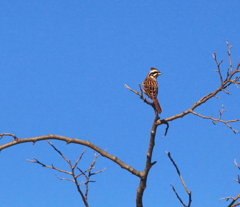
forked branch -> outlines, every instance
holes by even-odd
[[[238,194],[235,198],[233,197],[228,197],[219,199],[222,200],[226,200],[227,201],[231,199],[232,201],[228,206],[228,207],[232,207],[239,206],[240,204],[240,202],[236,203],[235,202],[240,198],[240,194]]]
[[[230,204],[229,203],[228,207],[232,207],[239,206],[240,204],[240,202],[236,203],[235,202],[240,198],[240,194],[239,194],[234,198],[235,197],[230,197],[222,198],[219,200],[224,200],[229,201],[227,200],[232,200]],[[237,163],[236,158],[234,161],[235,166],[239,169],[240,169],[240,167]],[[234,179],[232,179],[238,183],[240,183],[240,175],[238,175],[238,180]]]
[[[231,47],[233,47],[228,44],[228,41],[226,41],[228,50],[227,51],[229,64],[229,68],[227,72],[226,78],[224,79],[222,75],[221,67],[220,67],[223,60],[219,61],[218,63],[216,52],[214,52],[213,57],[214,61],[216,62],[217,68],[216,72],[218,72],[220,79],[220,86],[214,91],[206,95],[201,98],[196,102],[188,109],[179,114],[160,120],[159,119],[157,123],[158,125],[165,124],[176,119],[181,118],[189,114],[193,114],[199,117],[206,119],[212,120],[213,123],[219,122],[223,123],[230,129],[235,133],[240,133],[240,131],[233,128],[230,124],[231,123],[240,121],[240,119],[227,120],[223,120],[222,117],[224,111],[223,109],[220,113],[220,117],[218,118],[214,118],[211,116],[205,116],[195,112],[195,109],[200,106],[206,102],[210,99],[214,97],[218,98],[218,96],[217,96],[219,92],[223,92],[229,95],[231,94],[225,90],[229,90],[229,86],[233,84],[234,84],[237,88],[240,83],[240,77],[236,77],[234,76],[240,72],[240,63],[238,63],[235,70],[233,70],[232,66],[231,51]],[[146,103],[150,105],[154,108],[154,105],[145,98],[144,99],[143,94],[136,91],[130,88],[129,86],[125,85],[125,87],[139,96]]]
[[[72,176],[72,179],[64,178],[57,176],[57,178],[61,180],[65,180],[74,182],[79,193],[83,201],[85,206],[88,207],[88,201],[89,183],[92,182],[97,182],[92,180],[91,181],[91,176],[95,175],[104,171],[105,169],[95,172],[92,172],[92,171],[95,167],[96,161],[99,156],[99,154],[95,154],[94,157],[94,158],[88,169],[83,171],[78,167],[77,166],[80,161],[82,158],[86,150],[83,151],[80,155],[78,159],[75,163],[76,164],[72,165],[71,161],[66,158],[51,142],[47,141],[53,148],[68,164],[70,168],[70,171],[67,171],[54,167],[53,164],[50,166],[44,164],[35,158],[33,159],[35,160],[27,160],[27,161],[39,164],[43,167],[45,167],[64,173]],[[78,178],[83,175],[85,177],[85,181],[81,181],[79,184]],[[85,186],[85,192],[84,194],[80,187],[81,184],[84,184]],[[78,174],[75,172],[76,168],[79,170]]]
[[[237,162],[235,158],[234,162],[235,166],[239,169],[240,169],[240,167]],[[240,175],[238,175],[238,179],[232,179],[235,181],[240,184]]]
[[[23,143],[31,142],[34,143],[38,141],[47,140],[57,140],[64,141],[67,143],[65,144],[73,143],[83,145],[88,147],[92,149],[108,159],[112,160],[114,162],[120,166],[121,168],[125,169],[135,175],[141,178],[142,174],[140,171],[138,171],[129,165],[128,165],[115,156],[112,155],[103,150],[89,141],[86,141],[78,139],[71,138],[58,135],[50,134],[51,135],[46,135],[34,137],[26,138],[18,138],[14,135],[16,138],[14,141],[6,143],[7,144],[0,145],[0,151],[3,149],[16,145]],[[1,134],[0,133],[0,137],[3,137],[7,134],[5,133]]]
[[[172,158],[170,154],[170,152],[166,152],[168,156],[175,168],[180,179],[183,186],[185,190],[188,195],[188,205],[185,204],[178,194],[173,185],[171,185],[172,188],[174,192],[181,204],[185,207],[190,207],[191,205],[192,200],[191,191],[189,191],[185,183],[183,178],[177,165],[175,162]]]

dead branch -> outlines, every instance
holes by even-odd
[[[53,165],[49,166],[42,163],[37,159],[36,158],[32,158],[35,160],[31,160],[27,159],[27,161],[39,164],[43,167],[50,168],[48,169],[53,169],[63,173],[71,175],[73,173],[66,171],[62,170],[55,167]]]
[[[214,72],[218,72],[219,73],[221,84],[223,82],[223,78],[222,77],[220,65],[221,65],[223,61],[222,59],[219,63],[217,60],[217,55],[215,50],[213,54],[212,53],[213,59],[214,59],[217,66],[217,70]]]
[[[88,147],[92,149],[100,154],[104,157],[111,160],[117,164],[122,168],[125,169],[135,175],[141,178],[142,174],[140,171],[138,171],[129,165],[128,165],[115,156],[114,156],[110,154],[93,144],[89,141],[85,141],[83,140],[66,137],[58,135],[50,134],[51,135],[46,135],[34,137],[26,138],[19,138],[11,142],[1,145],[0,146],[0,151],[6,148],[23,143],[32,142],[34,143],[38,141],[47,140],[56,140],[65,141],[67,145],[71,143],[83,145]],[[0,134],[0,136],[4,136],[4,134]]]
[[[9,133],[3,133],[1,134],[0,135],[0,139],[2,139],[4,135],[5,136],[12,136],[14,139],[15,140],[19,139],[13,134]]]
[[[151,105],[154,109],[154,104],[147,100],[148,99],[143,97],[143,93],[140,83],[139,85],[141,93],[138,92],[132,89],[128,86],[125,84],[124,86],[131,91],[141,97],[139,98],[141,99],[146,103],[149,105]]]
[[[163,119],[158,121],[158,125],[164,124],[179,118],[183,118],[185,116],[189,114],[193,114],[199,117],[212,120],[215,125],[217,121],[223,123],[230,129],[235,133],[240,133],[240,131],[234,129],[229,123],[233,122],[237,122],[240,121],[240,119],[228,120],[222,120],[222,115],[221,113],[220,118],[217,119],[210,116],[204,116],[194,111],[195,109],[203,104],[213,97],[215,97],[220,98],[216,95],[220,92],[223,92],[229,95],[231,94],[225,90],[228,90],[230,85],[235,84],[233,85],[238,86],[239,83],[240,85],[240,77],[238,77],[234,78],[235,75],[240,72],[240,63],[238,63],[235,70],[233,71],[232,67],[231,50],[232,45],[230,47],[227,40],[227,44],[228,52],[227,50],[230,68],[228,70],[227,75],[225,79],[223,78],[220,66],[223,61],[218,62],[216,52],[214,52],[212,56],[213,56],[214,61],[216,62],[217,68],[216,72],[218,72],[220,79],[220,86],[214,91],[206,95],[201,98],[196,102],[188,109],[179,114],[177,114],[168,118]],[[146,103],[150,105],[154,108],[154,105],[145,98],[144,99],[142,91],[141,93],[140,93],[132,89],[128,86],[125,83],[125,87],[139,96]]]
[[[88,170],[84,172],[79,168],[78,169],[84,176],[85,178],[85,182],[82,181],[83,184],[84,182],[86,190],[85,191],[85,195],[86,199],[88,198],[89,184],[91,182],[95,182],[97,181],[90,180],[91,176],[92,176],[99,173],[103,172],[106,169],[99,170],[101,171],[93,172],[92,171],[95,167],[96,161],[100,154],[96,154],[95,153],[94,158]]]
[[[240,205],[240,202],[236,203],[235,202],[240,198],[240,194],[238,194],[235,198],[233,197],[227,197],[219,199],[221,200],[226,200],[227,201],[231,199],[233,201],[227,206],[230,207],[234,207]],[[237,163],[236,159],[234,159],[234,163],[237,168],[240,169],[240,167]],[[240,183],[240,177],[238,174],[238,180],[234,179],[233,180],[239,183]]]
[[[191,205],[192,200],[191,191],[189,191],[180,172],[180,169],[179,171],[178,167],[175,162],[172,158],[170,154],[170,152],[166,152],[168,156],[175,168],[179,177],[184,188],[187,193],[189,198],[188,203],[188,205],[185,204],[180,197],[176,191],[173,185],[171,185],[174,192],[181,204],[185,207],[190,207]]]
[[[233,71],[232,66],[231,52],[231,51],[232,46],[230,44],[229,46],[228,40],[226,40],[226,44],[228,49],[227,51],[229,64],[230,68],[227,70],[231,73],[232,73],[232,69]]]
[[[237,168],[240,169],[240,167],[237,163],[236,159],[234,159],[234,163]]]
[[[154,150],[156,132],[157,130],[157,122],[159,118],[158,115],[158,113],[156,111],[151,131],[150,133],[150,137],[148,150],[146,158],[145,168],[141,173],[140,181],[139,186],[137,190],[136,201],[136,206],[139,207],[143,207],[142,199],[144,191],[146,187],[147,180],[148,174],[151,168],[155,163],[156,165],[156,161],[152,162],[153,148]]]
[[[240,169],[240,167],[237,162],[235,158],[234,161],[234,163],[237,168]],[[240,184],[240,175],[238,175],[238,179],[232,179],[235,181]]]
[[[228,206],[228,207],[232,207],[239,206],[240,204],[240,202],[236,203],[235,202],[240,198],[240,194],[238,194],[235,198],[233,197],[228,197],[219,199],[222,200],[226,200],[227,201],[231,199],[232,201]]]
[[[71,161],[66,158],[52,143],[47,140],[46,140],[61,157],[68,163],[71,170],[71,172],[66,171],[55,167],[53,165],[49,166],[46,165],[34,158],[34,160],[26,160],[28,161],[39,164],[44,167],[50,168],[51,169],[56,170],[63,173],[71,175],[73,179],[63,178],[60,177],[56,175],[57,178],[61,180],[65,180],[74,182],[81,197],[86,207],[88,207],[88,198],[89,186],[89,182],[96,182],[90,180],[90,177],[99,173],[103,172],[105,169],[95,172],[92,173],[91,171],[95,168],[96,161],[100,154],[94,154],[94,158],[90,166],[87,170],[83,171],[78,168],[77,166],[79,162],[82,158],[86,150],[83,151],[80,155],[78,159],[75,163],[76,164],[72,165]],[[84,175],[86,180],[86,182],[81,181],[85,186],[85,192],[84,194],[80,188],[80,184],[81,185],[78,180],[78,178],[82,175]],[[74,173],[76,168],[80,170],[80,173],[78,174]]]

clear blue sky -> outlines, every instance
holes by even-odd
[[[152,109],[141,101],[137,96],[124,88],[124,83],[138,91],[138,84],[142,82],[151,67],[156,67],[164,74],[159,77],[159,98],[163,111],[160,118],[167,118],[188,109],[195,102],[208,93],[213,91],[220,85],[218,74],[214,72],[216,67],[211,55],[216,49],[219,60],[224,59],[222,70],[228,69],[225,39],[233,45],[232,54],[234,67],[240,60],[240,28],[239,1],[205,1],[178,1],[174,0],[138,1],[129,0],[117,1],[65,1],[61,0],[37,1],[28,1],[9,0],[0,2],[0,62],[1,74],[0,133],[12,133],[21,138],[51,134],[61,135],[84,140],[88,140],[111,153],[138,170],[143,170],[148,145],[150,129],[154,115]],[[186,202],[187,196],[182,187],[175,170],[164,151],[170,151],[181,171],[187,185],[193,196],[193,206],[201,206],[226,207],[228,202],[218,200],[223,197],[236,196],[239,192],[239,185],[230,179],[236,178],[239,172],[232,161],[236,158],[240,162],[239,147],[240,137],[222,124],[213,125],[210,121],[191,115],[170,123],[169,134],[163,140],[164,126],[159,127],[156,142],[153,160],[158,161],[150,173],[144,197],[144,207],[164,207],[181,206],[169,184],[173,184],[180,195]],[[83,205],[73,183],[59,180],[54,175],[65,177],[59,173],[24,160],[35,157],[46,164],[53,164],[66,170],[67,166],[45,141],[33,144],[29,143],[19,145],[3,150],[0,155],[0,163],[1,189],[0,193],[1,207],[42,206],[75,207]],[[106,167],[106,171],[94,177],[97,183],[90,185],[89,202],[91,207],[126,207],[135,206],[135,197],[139,179],[105,158],[100,157],[96,166],[96,171]],[[233,119],[240,118],[240,91],[231,86],[232,97],[220,93],[221,99],[213,99],[196,110],[203,115],[217,117],[223,103],[227,111],[222,119]],[[85,147],[72,144],[68,145],[59,141],[52,141],[69,159],[75,161],[83,150],[88,150],[79,167],[86,168],[93,156],[93,151]],[[10,141],[11,137],[5,137],[0,143]],[[235,123],[234,127],[240,131],[240,123]]]

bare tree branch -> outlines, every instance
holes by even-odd
[[[62,170],[55,167],[53,165],[49,166],[42,163],[37,159],[36,158],[32,158],[35,160],[31,160],[27,159],[27,161],[39,164],[43,167],[50,168],[48,169],[53,169],[63,173],[71,175],[73,173],[66,171]]]
[[[174,186],[170,184],[170,185],[172,188],[172,189],[174,192],[176,196],[180,202],[184,207],[187,207],[184,202],[183,202],[181,198],[178,194],[177,191],[176,191]]]
[[[240,198],[240,194],[238,194],[235,198],[233,197],[227,197],[219,199],[221,200],[226,200],[227,201],[231,199],[233,201],[227,206],[230,207],[234,207],[240,205],[240,202],[236,203],[235,202]],[[235,166],[239,169],[240,169],[240,167],[237,163],[236,158],[234,161]],[[238,175],[238,180],[234,179],[233,180],[239,183],[240,183],[240,175]]]
[[[155,117],[150,134],[150,137],[148,150],[146,160],[145,168],[141,173],[142,175],[140,181],[139,186],[137,190],[136,201],[136,206],[139,207],[143,207],[142,199],[144,191],[146,187],[147,180],[148,174],[151,168],[155,163],[156,165],[156,161],[154,162],[150,161],[152,160],[153,151],[155,143],[155,138],[158,124],[157,126],[156,121],[159,119],[158,114],[155,110]]]
[[[214,123],[219,122],[223,123],[235,133],[240,133],[240,131],[234,129],[229,123],[233,122],[237,122],[240,121],[240,119],[229,120],[225,120],[227,121],[221,119],[222,115],[217,119],[210,116],[204,116],[194,111],[195,109],[206,102],[210,99],[214,97],[220,98],[216,95],[221,91],[229,95],[231,94],[227,91],[230,85],[233,84],[237,85],[240,84],[240,77],[233,78],[236,74],[240,72],[240,63],[238,63],[236,68],[233,72],[232,67],[232,62],[230,53],[231,45],[230,47],[227,41],[228,52],[228,56],[230,67],[228,71],[226,79],[224,81],[223,79],[220,66],[222,62],[223,61],[217,62],[216,52],[213,53],[213,58],[216,62],[217,68],[216,72],[218,72],[220,79],[221,84],[220,85],[216,90],[206,95],[201,98],[188,109],[179,114],[177,114],[171,117],[160,120],[159,119],[157,125],[165,124],[176,119],[181,118],[190,113],[205,119],[209,119],[213,121]],[[142,91],[141,93],[140,93],[132,89],[128,86],[125,83],[125,87],[139,96],[146,103],[150,105],[154,108],[154,104],[150,102],[145,98],[144,99]]]
[[[237,168],[240,169],[240,167],[237,163],[236,159],[234,159],[234,163]],[[235,181],[240,184],[240,175],[238,175],[238,179],[236,180],[237,179],[232,179]]]
[[[235,197],[230,197],[222,198],[219,200],[224,200],[229,201],[227,200],[232,199],[232,202],[227,206],[230,207],[234,207],[240,205],[240,202],[236,203],[235,202],[240,198],[240,194],[239,194],[234,198]]]
[[[82,158],[86,150],[83,151],[80,155],[78,159],[75,163],[76,164],[72,165],[71,161],[66,158],[52,143],[47,140],[48,144],[50,144],[57,153],[68,163],[71,170],[71,172],[70,172],[56,168],[52,165],[53,166],[48,166],[39,161],[35,158],[33,159],[35,160],[26,160],[28,161],[39,164],[44,167],[45,167],[56,170],[63,173],[71,175],[73,178],[74,179],[62,178],[56,175],[57,178],[61,180],[65,180],[74,182],[79,193],[86,207],[88,207],[88,198],[89,186],[89,182],[96,182],[90,180],[90,177],[99,173],[103,172],[105,169],[95,172],[92,173],[91,171],[95,168],[96,161],[100,154],[96,155],[95,153],[94,158],[90,166],[87,170],[83,171],[78,168],[77,166],[79,162]],[[86,182],[81,181],[85,186],[85,192],[84,194],[80,188],[80,184],[81,185],[78,181],[78,178],[82,175],[84,175],[86,180]],[[80,174],[76,175],[75,171],[76,167],[80,170]]]
[[[2,140],[3,136],[11,136],[15,139],[13,140],[18,140],[18,139],[14,134],[8,133],[3,133],[1,134],[0,135],[0,140],[1,138]]]
[[[72,179],[56,177],[59,178],[57,179],[70,181],[74,182],[85,205],[88,206],[88,194],[89,188],[88,183],[97,181],[89,179],[94,175],[104,171],[105,169],[95,172],[91,172],[95,167],[96,159],[101,155],[114,162],[124,169],[139,177],[140,180],[136,196],[136,207],[143,207],[142,199],[147,182],[148,175],[151,168],[157,161],[152,162],[152,158],[157,128],[160,125],[165,124],[166,126],[164,137],[166,136],[169,128],[169,122],[179,118],[183,118],[186,114],[193,114],[202,118],[211,120],[215,124],[219,122],[223,123],[235,133],[240,133],[240,131],[235,130],[230,124],[231,123],[240,121],[240,119],[229,120],[223,121],[222,117],[225,110],[222,108],[219,112],[219,118],[214,118],[211,116],[204,116],[196,112],[195,109],[209,100],[214,97],[221,99],[217,96],[220,91],[230,95],[229,88],[231,84],[234,84],[237,88],[240,83],[240,77],[235,77],[236,74],[240,72],[240,62],[234,71],[232,67],[231,50],[227,40],[226,44],[228,48],[227,54],[230,67],[227,72],[226,78],[224,79],[221,69],[221,65],[223,61],[218,62],[216,52],[213,53],[213,58],[217,66],[217,70],[220,80],[220,86],[214,91],[202,97],[188,109],[179,114],[161,120],[159,117],[154,104],[143,97],[143,91],[140,84],[140,93],[132,89],[125,84],[125,87],[139,96],[144,102],[153,107],[155,115],[150,134],[149,144],[146,159],[145,166],[143,171],[139,171],[128,165],[116,157],[110,154],[88,141],[61,136],[53,134],[20,139],[10,133],[4,133],[0,134],[0,140],[5,136],[11,136],[14,140],[0,146],[0,150],[19,144],[29,142],[34,143],[38,141],[51,139],[64,141],[68,144],[71,143],[83,145],[88,147],[99,153],[94,155],[94,159],[87,170],[83,170],[76,166],[81,160],[85,151],[82,152],[76,162],[72,165],[71,161],[66,158],[51,142],[48,142],[53,148],[69,165],[71,169],[69,172],[55,167],[53,165],[49,166],[44,164],[35,158],[29,161],[40,165],[72,176]],[[189,197],[188,202],[186,206],[176,191],[173,185],[171,185],[174,192],[183,206],[190,207],[192,201],[191,194],[186,185],[174,160],[171,158],[170,153],[167,153],[169,157],[176,169],[183,186]],[[239,196],[239,195],[235,198],[230,197],[222,199],[233,199],[231,207],[240,205],[240,203],[235,203]],[[81,183],[85,185],[85,192],[83,193],[80,187]],[[85,181],[78,182],[79,176],[84,176]],[[78,169],[78,174],[75,173],[75,169]]]
[[[223,78],[222,77],[220,65],[221,65],[223,61],[222,59],[219,63],[217,60],[217,55],[215,50],[213,54],[212,53],[213,59],[214,59],[217,66],[218,70],[214,71],[219,73],[221,84],[223,82]]]
[[[231,51],[232,46],[229,45],[228,40],[226,40],[226,44],[228,49],[227,51],[229,64],[230,68],[228,69],[229,73],[232,73],[233,68],[232,67]]]
[[[235,166],[239,169],[240,169],[240,167],[237,163],[236,158],[234,161]]]
[[[141,93],[138,92],[132,89],[128,86],[125,84],[124,86],[131,91],[141,97],[139,98],[141,99],[146,103],[149,105],[151,105],[154,109],[154,104],[147,100],[148,99],[143,97],[143,92],[141,87],[139,83],[139,85]]]
[[[96,161],[100,154],[96,154],[95,153],[94,158],[88,170],[84,172],[79,168],[78,169],[84,176],[86,181],[84,183],[83,181],[81,182],[85,184],[86,189],[85,192],[85,196],[87,200],[89,188],[89,183],[92,182],[97,182],[95,181],[90,180],[91,176],[92,176],[99,173],[103,172],[106,169],[99,170],[101,171],[93,172],[92,171],[95,167]]]
[[[64,141],[68,144],[72,143],[77,144],[83,145],[88,147],[92,149],[102,155],[102,156],[107,158],[111,160],[117,164],[122,168],[125,169],[135,175],[141,178],[142,174],[140,171],[138,171],[129,165],[128,165],[119,159],[117,157],[110,154],[93,144],[89,141],[85,141],[83,140],[66,137],[58,135],[50,134],[51,135],[46,135],[33,137],[27,138],[18,138],[18,139],[8,143],[1,145],[0,146],[0,151],[3,149],[16,145],[23,143],[32,142],[34,143],[38,141],[45,140],[57,140]],[[1,137],[1,133],[0,135]]]
[[[174,166],[181,181],[184,188],[187,193],[189,198],[188,203],[188,205],[184,204],[184,203],[180,197],[177,193],[173,185],[171,185],[174,192],[181,203],[184,207],[190,207],[191,205],[192,200],[191,191],[189,191],[184,181],[184,179],[183,179],[179,169],[178,168],[178,167],[175,162],[172,158],[170,154],[170,152],[166,152],[169,158]]]

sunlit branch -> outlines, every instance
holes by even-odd
[[[232,201],[228,206],[228,207],[232,207],[239,206],[240,204],[240,202],[236,203],[235,202],[240,198],[240,194],[238,194],[235,198],[233,197],[228,197],[219,199],[222,200],[226,200],[227,201],[231,199]]]
[[[112,155],[103,150],[97,146],[93,144],[89,141],[85,141],[83,140],[66,137],[58,135],[50,134],[51,135],[46,135],[33,137],[27,138],[18,138],[11,142],[5,143],[7,144],[0,145],[0,151],[9,147],[20,144],[30,142],[34,143],[38,141],[47,140],[57,140],[64,141],[68,144],[72,143],[77,144],[83,145],[88,147],[92,149],[108,159],[112,160],[114,162],[120,166],[121,168],[125,169],[135,175],[141,178],[142,174],[140,171],[138,171],[129,165],[128,165],[115,156]],[[5,136],[6,133],[2,134],[0,134],[0,137],[3,136],[1,137]]]
[[[158,120],[158,125],[165,124],[176,119],[181,118],[189,114],[193,114],[202,118],[212,120],[215,125],[217,121],[223,123],[230,129],[235,133],[240,133],[240,131],[237,130],[232,127],[229,123],[233,122],[237,122],[240,121],[240,119],[228,120],[225,121],[221,119],[222,115],[217,119],[210,116],[204,116],[194,111],[195,109],[203,104],[213,97],[220,98],[217,96],[219,92],[223,92],[229,95],[231,94],[227,91],[230,85],[233,84],[237,87],[239,83],[240,85],[240,77],[233,78],[236,74],[240,72],[240,63],[238,63],[236,68],[233,72],[232,66],[232,62],[231,55],[230,51],[232,46],[229,46],[228,42],[227,40],[228,54],[228,58],[230,66],[229,70],[228,68],[227,76],[224,81],[222,74],[220,66],[221,66],[222,61],[218,62],[217,59],[216,52],[213,53],[213,58],[216,62],[217,68],[216,72],[218,72],[220,79],[221,84],[220,85],[216,90],[206,95],[201,98],[196,102],[190,108],[186,110],[181,113],[175,115],[161,120]],[[153,104],[143,97],[143,94],[141,90],[141,93],[140,93],[132,89],[128,86],[125,83],[125,87],[139,96],[145,102],[150,105],[154,108],[154,104]]]
[[[13,134],[9,133],[3,133],[1,134],[0,135],[0,139],[2,139],[4,135],[5,136],[12,136],[14,139],[15,140],[19,139]]]

